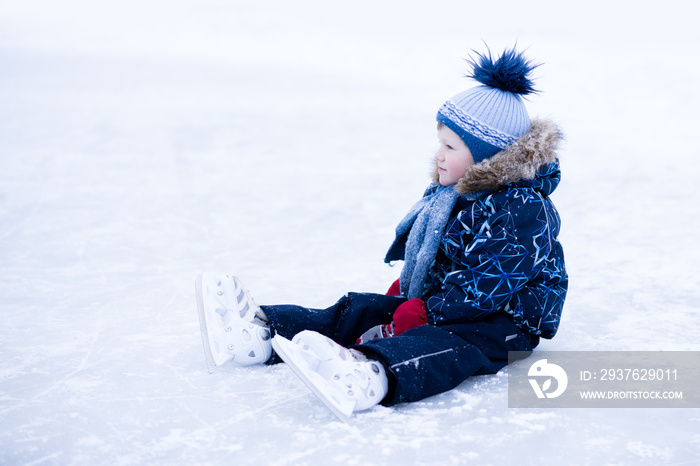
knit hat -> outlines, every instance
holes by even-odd
[[[530,127],[530,119],[521,96],[536,93],[529,75],[538,65],[534,65],[519,52],[513,49],[506,51],[495,61],[488,50],[486,54],[476,53],[477,59],[467,60],[472,68],[472,73],[465,76],[475,80],[481,84],[456,95],[444,103],[437,113],[437,120],[455,132],[465,143],[470,150],[475,163],[491,157],[511,144],[526,133]]]

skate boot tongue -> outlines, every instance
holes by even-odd
[[[252,299],[243,285],[237,277],[227,275],[219,276],[208,274],[202,274],[197,277],[195,285],[201,333],[208,367],[210,372],[216,367],[229,362],[241,366],[264,363],[271,357],[272,349],[270,340],[271,336],[264,313]]]

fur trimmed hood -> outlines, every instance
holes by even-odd
[[[534,180],[538,171],[543,165],[558,162],[557,150],[563,137],[558,127],[550,120],[537,119],[532,121],[531,127],[526,134],[494,156],[472,166],[464,177],[459,180],[455,186],[455,190],[461,195],[483,190],[496,190],[505,185],[521,180]],[[438,183],[437,163],[433,169],[433,182]]]

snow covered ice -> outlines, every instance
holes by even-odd
[[[194,276],[204,270],[240,275],[258,302],[328,306],[347,291],[384,292],[400,272],[381,263],[395,226],[429,182],[429,161],[436,146],[434,116],[444,99],[470,86],[462,58],[485,41],[496,51],[516,42],[543,65],[537,72],[543,93],[528,100],[530,114],[553,117],[566,132],[562,184],[553,197],[563,220],[562,238],[571,282],[561,328],[555,339],[541,343],[544,350],[700,350],[697,282],[700,172],[696,137],[700,104],[697,53],[700,38],[688,7],[676,1],[628,9],[613,2],[486,2],[440,1],[418,6],[406,2],[240,1],[191,1],[53,2],[34,0],[0,5],[0,465],[163,464],[378,465],[389,464],[695,464],[700,458],[700,412],[692,409],[508,409],[506,370],[494,376],[472,378],[449,393],[393,408],[378,407],[341,424],[285,366],[206,370],[194,299]]]

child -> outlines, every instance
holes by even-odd
[[[293,305],[257,306],[239,280],[231,276],[200,275],[195,282],[202,334],[209,368],[229,362],[241,366],[284,361],[341,420],[379,403],[387,405],[419,400],[454,388],[471,375],[495,373],[507,364],[509,351],[532,351],[541,338],[552,338],[557,330],[568,284],[562,248],[557,239],[561,221],[549,196],[559,183],[560,171],[556,152],[560,137],[557,127],[549,121],[531,121],[520,96],[536,93],[529,76],[535,66],[513,48],[494,59],[489,51],[470,61],[472,78],[481,84],[447,100],[437,113],[439,148],[435,155],[434,181],[398,226],[385,262],[405,260],[401,275],[387,294],[349,293],[328,309],[310,309]]]

